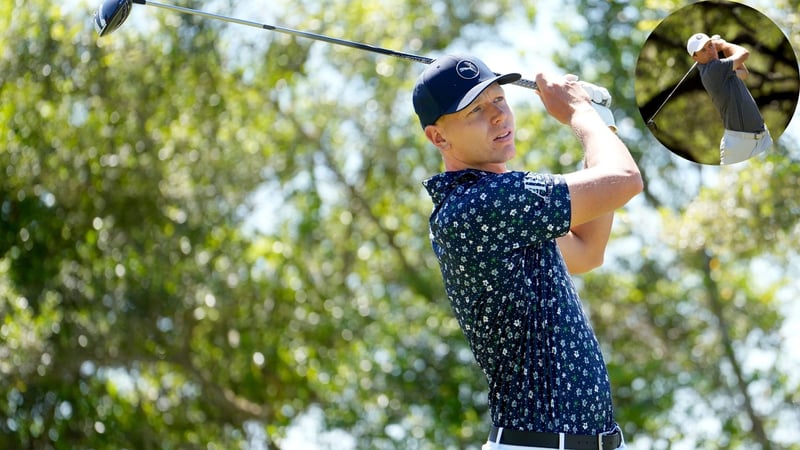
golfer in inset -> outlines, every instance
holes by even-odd
[[[743,161],[755,155],[765,152],[772,144],[772,139],[756,103],[744,82],[749,73],[743,62],[749,57],[749,51],[742,47],[722,40],[717,35],[710,37],[702,33],[697,33],[690,37],[687,43],[687,51],[698,64],[702,83],[720,114],[723,120],[725,131],[720,144],[720,165],[726,165]],[[722,52],[724,58],[720,60],[718,52]]]

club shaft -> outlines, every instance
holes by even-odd
[[[151,6],[183,13],[247,26],[286,34],[353,48],[427,64],[431,64],[435,60],[427,57],[392,50],[372,45],[327,36],[280,26],[261,23],[215,14],[184,7],[145,0],[132,0],[134,3]],[[512,83],[529,89],[537,89],[536,82],[529,80],[521,79]]]
[[[664,101],[655,112],[648,121],[648,123],[653,121],[656,116],[661,110],[676,91],[678,88],[685,80],[698,64],[696,61],[691,67],[676,85]]]

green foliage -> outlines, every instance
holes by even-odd
[[[80,15],[36,0],[0,4],[0,119],[5,125],[0,143],[0,448],[58,449],[179,448],[289,448],[290,427],[310,411],[321,411],[322,431],[344,430],[363,449],[479,448],[488,430],[486,387],[447,302],[426,232],[431,203],[419,182],[440,170],[440,155],[426,143],[411,112],[410,89],[421,67],[415,63],[238,27],[135,5],[129,22],[109,37],[96,39],[86,16],[93,6],[79,5]],[[767,448],[752,422],[772,435],[797,402],[797,382],[775,357],[753,367],[753,355],[778,355],[786,350],[781,335],[782,305],[797,289],[787,280],[794,276],[798,172],[790,157],[797,144],[781,142],[775,155],[734,172],[698,171],[676,162],[639,126],[633,78],[638,47],[672,2],[574,2],[564,5],[579,12],[560,24],[572,53],[555,55],[558,65],[611,89],[621,133],[644,169],[648,191],[619,216],[606,269],[577,280],[601,342],[606,346],[619,421],[635,443],[662,449],[678,438],[707,443],[705,448]],[[502,41],[497,31],[512,18],[536,19],[537,4],[309,1],[269,6],[267,22],[426,55]],[[562,173],[580,165],[581,152],[570,131],[535,107],[518,107],[520,167]],[[717,416],[720,428],[705,435],[689,433],[675,415],[698,421]],[[787,14],[784,25],[796,46],[797,26]],[[260,20],[233,3],[225,13]],[[326,446],[324,436],[303,436]]]

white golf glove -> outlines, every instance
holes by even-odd
[[[616,132],[617,130],[614,117],[609,107],[610,107],[612,99],[610,94],[607,89],[584,81],[579,81],[580,84],[590,97],[592,105],[606,124],[612,131]]]

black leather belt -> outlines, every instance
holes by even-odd
[[[762,138],[766,133],[766,129],[758,132],[747,132],[731,130],[725,130],[729,133],[734,136],[745,139],[749,139],[758,140]]]
[[[492,427],[489,438],[489,442],[496,442],[501,444],[559,449],[560,437],[560,433],[548,433],[516,430],[503,428],[501,433],[499,427]],[[567,450],[610,450],[617,449],[621,443],[621,433],[617,427],[612,433],[599,435],[582,435],[564,434],[564,444],[563,448]],[[498,434],[501,434],[499,441],[497,439]]]

